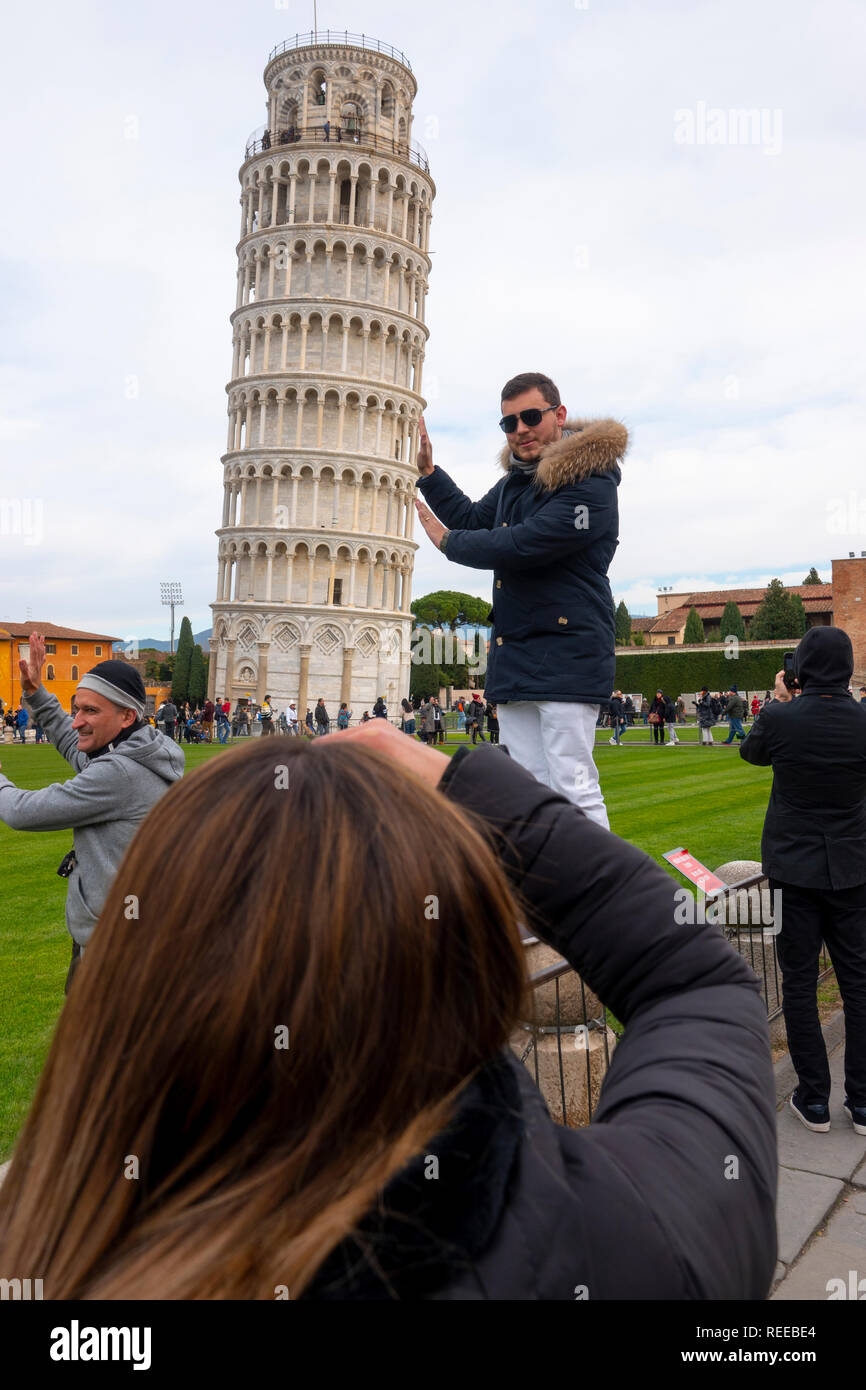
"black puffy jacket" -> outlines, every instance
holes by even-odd
[[[475,568],[492,569],[494,578],[491,638],[485,687],[486,697],[495,703],[542,700],[606,704],[615,680],[615,610],[606,573],[618,544],[617,489],[621,476],[618,464],[629,445],[626,428],[612,420],[568,420],[561,439],[542,448],[534,476],[516,467],[507,445],[499,458],[506,475],[482,499],[473,503],[439,467],[417,483],[429,505],[450,530],[445,552],[447,559]]]
[[[615,1051],[591,1126],[575,1131],[554,1124],[527,1069],[508,1051],[491,1060],[466,1087],[452,1125],[392,1182],[361,1227],[362,1241],[347,1240],[333,1253],[303,1297],[322,1299],[763,1299],[768,1292],[776,1260],[776,1183],[775,1092],[765,1009],[754,974],[714,926],[677,924],[674,881],[647,856],[589,820],[574,805],[541,784],[496,747],[457,752],[440,784],[445,795],[504,835],[503,866],[527,904],[531,928],[560,951],[627,1027]]]

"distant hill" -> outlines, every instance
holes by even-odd
[[[171,648],[171,641],[143,638],[138,641],[139,650],[154,650],[162,652],[169,652]],[[213,628],[194,634],[194,642],[202,647],[204,654],[208,655],[208,639],[212,636]],[[114,650],[124,650],[126,644],[122,642],[114,643]],[[177,644],[177,636],[176,635],[175,648]]]

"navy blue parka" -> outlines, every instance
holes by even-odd
[[[621,479],[619,464],[628,446],[628,432],[619,422],[608,420],[567,420],[560,439],[542,448],[534,475],[518,469],[507,445],[499,457],[505,475],[480,501],[472,502],[440,467],[417,482],[426,502],[450,531],[445,552],[449,560],[475,568],[493,570],[492,630],[484,697],[491,702],[546,701],[607,704],[615,681],[615,611],[607,571],[618,543],[617,488]]]

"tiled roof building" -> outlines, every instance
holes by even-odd
[[[807,629],[817,625],[834,625],[843,627],[852,639],[855,659],[855,682],[866,683],[866,555],[852,556],[847,559],[832,561],[832,583],[790,586],[787,592],[799,594],[805,608]],[[765,595],[765,588],[739,588],[734,589],[685,593],[662,592],[657,595],[658,613],[657,618],[634,618],[631,631],[643,633],[645,646],[675,647],[683,644],[686,623],[691,609],[695,608],[703,623],[706,642],[724,642],[726,634],[721,632],[721,620],[726,604],[732,601],[737,604],[744,620],[748,642],[750,623]]]

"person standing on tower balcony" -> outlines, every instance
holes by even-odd
[[[606,573],[618,544],[617,488],[621,479],[620,464],[629,444],[626,427],[611,419],[571,419],[551,378],[538,373],[525,373],[511,379],[502,390],[500,426],[509,442],[499,457],[505,475],[479,502],[472,502],[433,461],[431,443],[422,417],[418,461],[420,490],[441,521],[421,501],[415,501],[420,521],[430,539],[455,563],[493,571],[492,631],[485,697],[498,706],[502,741],[512,756],[546,785],[567,797],[597,823],[608,829],[608,818],[593,757],[594,730],[600,707],[606,706],[615,682],[615,609]]]

